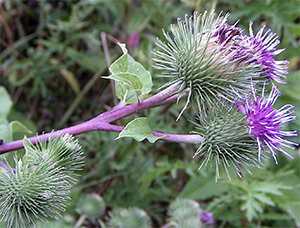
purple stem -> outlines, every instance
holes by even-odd
[[[162,103],[172,97],[178,92],[178,86],[179,85],[175,84],[145,100],[140,101],[135,104],[117,108],[115,109],[111,112],[110,110],[90,120],[90,121],[94,121],[96,120],[109,123],[123,118],[133,114],[139,111],[156,106],[158,104]]]
[[[177,85],[173,85],[153,96],[147,99],[132,105],[123,106],[117,106],[109,110],[90,120],[80,124],[74,126],[44,134],[29,138],[28,140],[33,144],[42,141],[47,141],[50,137],[54,137],[60,135],[66,134],[77,135],[83,133],[97,130],[108,131],[121,132],[124,128],[124,127],[113,125],[109,123],[123,118],[145,109],[157,106],[157,104],[163,104],[170,101],[175,99],[177,97],[175,95],[178,90]],[[202,141],[202,137],[198,135],[185,135],[171,134],[157,133],[155,132],[152,134],[159,137],[168,135],[168,137],[159,140],[174,142],[195,143],[199,143]],[[3,143],[0,147],[0,154],[19,149],[23,148],[23,140],[18,140],[13,142]]]
[[[185,143],[199,143],[203,140],[201,136],[197,135],[189,135],[175,134],[171,134],[154,132],[152,133],[154,136],[161,137],[167,136],[166,138],[158,139],[161,140],[170,142]],[[103,130],[108,131],[121,132],[124,128],[125,127],[108,124],[105,127],[105,129],[100,129]]]

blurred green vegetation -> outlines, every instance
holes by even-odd
[[[168,30],[170,24],[196,10],[200,12],[213,8],[218,12],[230,13],[229,23],[234,23],[239,19],[239,26],[244,28],[247,34],[249,22],[253,20],[255,33],[264,24],[278,35],[281,41],[279,47],[285,49],[278,59],[287,59],[290,63],[289,73],[286,80],[287,84],[278,86],[282,94],[275,106],[280,107],[288,103],[295,105],[295,114],[299,118],[286,125],[286,130],[300,130],[300,2],[296,0],[173,0],[149,0],[145,1],[123,0],[34,1],[12,0],[1,1],[0,34],[0,55],[1,69],[0,84],[6,88],[13,102],[11,111],[7,116],[8,121],[19,121],[24,125],[24,129],[13,134],[13,140],[22,138],[25,133],[29,136],[77,124],[95,116],[115,105],[117,101],[113,93],[110,81],[100,78],[109,74],[108,67],[122,53],[115,41],[127,43],[127,47],[131,55],[153,75],[154,94],[162,84],[164,79],[155,76],[157,72],[152,67],[152,51],[155,47],[155,37],[162,38],[162,28]],[[159,142],[152,144],[145,142],[139,143],[131,139],[122,139],[115,141],[117,134],[108,132],[92,132],[78,136],[86,154],[86,166],[79,183],[73,190],[71,203],[62,220],[57,222],[57,227],[63,226],[65,220],[72,228],[81,215],[75,211],[77,200],[89,193],[96,193],[104,198],[107,209],[98,222],[87,219],[84,224],[87,227],[98,227],[106,221],[110,211],[125,207],[137,207],[144,210],[151,218],[153,227],[159,227],[166,224],[169,203],[177,197],[192,199],[200,202],[201,209],[214,213],[215,227],[300,227],[300,168],[299,147],[296,151],[288,150],[294,160],[278,155],[279,165],[274,165],[273,161],[266,163],[263,170],[251,170],[254,175],[248,175],[242,180],[235,178],[230,183],[225,176],[217,183],[214,182],[214,168],[198,171],[198,161],[192,159],[196,146],[192,145]],[[178,122],[174,121],[180,108],[180,104],[143,111],[140,116],[147,115],[152,130],[171,133],[188,133],[192,128],[192,124],[181,118]],[[125,125],[132,117],[127,117],[121,124]],[[299,136],[290,140],[300,143]]]

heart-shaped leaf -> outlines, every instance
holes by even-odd
[[[137,62],[129,55],[124,43],[119,45],[123,51],[123,55],[112,64],[109,69],[112,74],[106,78],[110,79],[115,80],[115,87],[116,95],[119,99],[124,101],[128,104],[133,104],[137,102],[137,95],[141,99],[145,98],[147,94],[151,91],[152,85],[152,79],[150,74],[141,64]]]
[[[1,103],[0,113],[2,113],[6,118],[9,113],[12,105],[12,102],[7,91],[6,90],[3,86],[0,86],[0,105]]]
[[[118,137],[115,139],[118,139],[124,137],[131,137],[135,139],[137,141],[141,141],[145,139],[148,139],[149,142],[152,143],[156,142],[158,139],[164,138],[169,136],[158,137],[153,135],[152,132],[151,128],[149,126],[148,119],[145,117],[139,117],[141,118],[137,118],[128,123],[125,127],[120,133]]]

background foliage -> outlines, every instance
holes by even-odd
[[[247,31],[249,22],[253,20],[255,32],[264,24],[278,35],[281,41],[280,47],[287,49],[279,56],[281,60],[286,59],[290,62],[286,85],[278,86],[282,94],[276,105],[280,107],[287,103],[294,104],[297,119],[286,126],[286,130],[300,130],[300,42],[300,3],[296,0],[221,0],[217,1],[193,0],[153,0],[145,1],[123,0],[35,1],[9,0],[1,1],[0,48],[1,73],[0,82],[0,136],[6,140],[23,138],[24,134],[28,136],[80,123],[93,117],[115,105],[117,100],[113,93],[110,81],[100,78],[109,74],[108,66],[123,53],[116,43],[117,40],[126,43],[130,54],[153,75],[154,91],[161,85],[164,79],[156,77],[151,58],[156,37],[162,38],[161,28],[168,30],[170,24],[176,22],[176,18],[189,14],[196,10],[200,12],[215,7],[217,12],[231,12],[229,22],[234,23],[239,20],[239,25]],[[170,202],[179,197],[196,200],[200,203],[201,209],[213,213],[215,227],[300,227],[300,167],[299,148],[295,151],[289,151],[294,160],[278,155],[279,165],[274,165],[273,161],[265,164],[264,170],[253,170],[253,176],[248,175],[242,180],[234,177],[231,183],[225,176],[216,184],[214,180],[214,168],[197,172],[198,162],[191,158],[195,150],[194,145],[157,142],[153,145],[146,141],[139,143],[131,139],[122,138],[116,141],[117,133],[101,132],[92,132],[78,136],[86,157],[86,165],[78,184],[72,190],[72,200],[62,219],[53,223],[53,227],[73,227],[80,219],[84,218],[82,224],[87,227],[114,226],[110,217],[119,218],[118,212],[125,208],[134,208],[137,217],[146,212],[145,223],[154,227],[160,227],[167,223],[171,226],[168,210]],[[173,133],[188,133],[193,126],[182,118],[178,122],[174,121],[182,105],[177,106],[173,105],[152,109],[141,114],[149,117],[149,124],[154,131]],[[84,203],[80,203],[91,193],[102,196],[105,204],[93,218],[84,214]],[[5,156],[9,162],[13,162],[13,152]],[[300,138],[295,136],[294,141],[300,144]],[[124,120],[124,125],[130,121],[131,117]],[[6,106],[12,107],[9,113],[2,111],[10,109]]]

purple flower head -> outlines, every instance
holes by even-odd
[[[278,49],[277,51],[275,47],[281,42],[277,38],[276,34],[272,33],[270,29],[263,34],[265,26],[262,27],[254,37],[252,26],[252,21],[249,25],[249,30],[250,36],[241,36],[242,41],[238,45],[241,49],[239,52],[239,57],[244,59],[248,64],[252,64],[261,68],[263,76],[264,76],[272,82],[273,81],[284,84],[287,83],[280,79],[281,77],[285,78],[285,74],[287,74],[287,67],[288,61],[277,61],[273,58],[285,50],[283,49]]]
[[[229,101],[239,108],[240,111],[247,116],[247,124],[248,122],[247,130],[250,135],[257,141],[258,147],[258,158],[260,162],[261,157],[261,153],[262,149],[269,149],[277,165],[276,150],[281,152],[287,156],[293,158],[287,153],[279,146],[283,146],[291,149],[295,149],[291,145],[297,146],[297,144],[293,142],[288,141],[282,138],[284,136],[290,137],[297,136],[296,131],[281,131],[279,126],[283,123],[289,122],[295,119],[295,116],[290,116],[293,112],[293,106],[289,104],[284,106],[277,110],[273,108],[273,106],[280,94],[277,88],[273,86],[268,98],[264,98],[265,84],[263,88],[261,97],[256,96],[256,91],[252,85],[253,99],[248,99],[247,95],[245,98],[244,98],[232,88],[233,92],[239,97],[243,104],[240,104],[230,100],[223,96],[219,96]]]
[[[230,25],[226,23],[223,24],[216,26],[214,33],[212,36],[217,38],[217,42],[220,44],[227,44],[228,42],[237,40],[242,34],[242,29],[234,26],[237,24],[231,25]]]
[[[200,216],[201,222],[206,224],[208,225],[212,225],[214,222],[213,218],[213,214],[206,211],[201,211]]]

